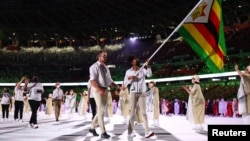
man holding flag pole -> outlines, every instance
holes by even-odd
[[[130,110],[128,128],[128,136],[130,137],[134,137],[133,131],[134,129],[134,124],[136,113],[139,112],[135,110],[139,109],[137,107],[138,105],[142,113],[143,126],[145,130],[145,137],[148,138],[154,135],[154,131],[153,133],[149,128],[148,121],[148,117],[146,111],[146,92],[147,88],[145,78],[147,77],[151,77],[152,75],[152,71],[150,66],[149,65],[149,61],[146,62],[146,64],[145,68],[141,69],[139,67],[140,65],[138,57],[130,56],[128,62],[131,63],[131,68],[129,68],[126,72],[124,79],[124,85],[122,89],[125,89],[130,83],[130,94],[129,98],[130,106]]]

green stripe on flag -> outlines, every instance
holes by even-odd
[[[179,33],[183,36],[184,36],[184,40],[189,44],[194,51],[205,63],[211,71],[216,72],[221,72],[221,71],[215,63],[211,60],[210,56],[208,56],[201,46],[197,43],[194,37],[190,35],[190,32],[192,31],[189,31],[185,28],[183,26],[179,29]]]

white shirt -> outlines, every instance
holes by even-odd
[[[58,100],[62,100],[62,99],[64,95],[63,90],[61,88],[57,88],[53,90],[52,100],[53,99]]]
[[[69,94],[65,96],[65,104],[66,108],[74,108],[76,103],[76,94],[71,95]]]
[[[14,89],[15,97],[15,101],[23,101],[23,97],[24,89],[23,87],[18,88],[16,85]]]
[[[42,93],[36,91],[40,90],[44,91],[44,89],[42,83],[39,82],[35,84],[36,83],[31,82],[33,83],[29,83],[27,87],[28,87],[29,92],[29,96],[28,99],[30,100],[41,101],[42,95],[41,96]]]
[[[148,69],[143,68],[136,71],[132,69],[134,68],[131,68],[127,70],[124,78],[124,85],[127,87],[128,84],[131,84],[130,88],[130,92],[133,93],[144,93],[147,91],[146,80],[145,82],[145,77],[150,77],[152,76],[152,72],[151,68],[146,68]],[[128,77],[131,76],[135,76],[136,74],[136,79],[133,80],[129,80]]]
[[[5,105],[10,104],[10,99],[11,97],[9,93],[3,93],[2,96],[1,104]]]
[[[112,84],[113,80],[112,80],[110,72],[107,66],[105,64],[105,68],[106,70],[104,75],[102,78],[102,74],[101,65],[99,61],[97,61],[97,62],[91,65],[89,70],[90,74],[90,80],[95,80],[97,84],[99,87],[103,87],[107,88]]]

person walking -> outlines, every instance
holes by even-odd
[[[37,121],[37,112],[41,102],[42,96],[42,95],[44,92],[44,88],[41,82],[39,82],[38,76],[33,76],[31,81],[27,77],[25,80],[25,85],[24,90],[27,90],[29,94],[28,100],[31,108],[31,116],[29,122],[29,127],[36,129],[38,128]]]
[[[77,94],[75,93],[73,89],[68,90],[70,91],[66,91],[65,96],[65,101],[66,111],[68,115],[68,119],[74,118],[73,117],[73,113],[75,112],[76,102],[76,98]]]
[[[56,82],[55,85],[55,89],[53,90],[52,97],[53,102],[54,106],[55,116],[56,121],[59,121],[59,117],[61,112],[59,111],[61,111],[61,107],[64,95],[64,93],[62,89],[60,87],[60,82]]]
[[[9,110],[12,105],[11,105],[12,103],[11,98],[11,94],[10,96],[8,87],[4,87],[0,97],[1,97],[2,114],[2,120],[3,122],[8,121],[9,114]]]
[[[132,67],[126,71],[126,73],[124,79],[124,85],[123,89],[125,89],[130,83],[130,101],[129,99],[130,105],[130,112],[128,128],[128,136],[130,137],[134,137],[134,133],[133,135],[132,133],[134,129],[134,124],[136,113],[137,105],[138,105],[140,110],[141,110],[143,118],[143,126],[145,130],[145,137],[148,138],[154,135],[154,131],[153,133],[149,128],[148,122],[148,118],[146,112],[146,93],[147,89],[146,80],[145,82],[146,77],[151,77],[152,75],[152,71],[150,66],[149,65],[149,60],[147,60],[145,67],[145,68],[140,69],[139,67],[140,65],[139,60],[137,57],[131,56],[128,61],[130,62]]]
[[[95,63],[90,66],[89,71],[90,75],[91,91],[93,94],[97,107],[97,113],[94,118],[92,122],[92,124],[89,130],[93,135],[94,136],[99,136],[96,131],[95,129],[98,123],[101,133],[101,138],[110,138],[110,136],[111,135],[107,134],[106,129],[104,125],[104,112],[106,105],[107,107],[108,95],[108,87],[111,86],[116,87],[114,88],[119,89],[119,86],[112,80],[111,75],[109,69],[106,65],[108,55],[106,51],[103,50],[98,53],[97,58],[98,59]]]

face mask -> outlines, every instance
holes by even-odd
[[[57,85],[56,88],[60,88],[60,85]]]

